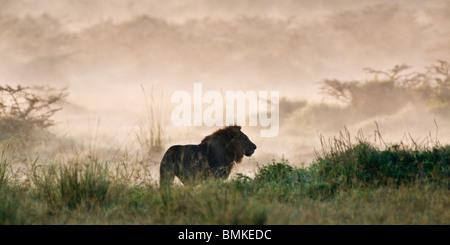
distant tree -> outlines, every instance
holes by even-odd
[[[45,86],[25,87],[19,85],[15,87],[7,85],[0,85],[0,141],[13,137],[23,139],[29,138],[34,130],[39,129],[45,129],[55,124],[51,117],[58,111],[62,109],[62,103],[67,95],[65,89],[57,89]]]
[[[430,102],[435,101],[442,103],[450,103],[450,64],[444,61],[439,60],[437,64],[433,64],[427,67],[425,72],[415,72],[405,73],[411,66],[403,64],[397,65],[393,68],[386,71],[371,69],[373,68],[365,68],[364,71],[374,75],[374,78],[366,82],[356,81],[342,81],[335,79],[327,79],[322,82],[321,93],[326,96],[331,97],[354,106],[361,105],[360,100],[365,99],[371,99],[370,95],[381,95],[374,92],[379,92],[386,91],[385,96],[393,90],[403,90],[406,94],[408,90],[414,90],[422,92],[422,96]]]
[[[341,81],[337,79],[327,79],[322,82],[321,93],[327,97],[330,97],[342,102],[356,109],[365,114],[393,113],[408,103],[412,102],[418,105],[424,105],[433,111],[441,115],[450,109],[450,64],[444,61],[439,60],[437,64],[433,64],[425,68],[425,72],[405,72],[411,67],[405,64],[397,65],[393,68],[385,71],[366,68],[363,70],[375,77],[367,81]]]

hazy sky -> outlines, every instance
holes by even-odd
[[[145,97],[140,85],[146,89],[148,100],[153,90],[154,107],[170,112],[169,96],[176,90],[192,91],[194,82],[202,82],[205,90],[280,90],[280,96],[293,100],[321,101],[322,97],[318,92],[318,82],[329,77],[346,80],[366,78],[362,68],[386,69],[405,62],[418,71],[439,59],[450,61],[450,2],[446,0],[411,1],[302,0],[298,1],[190,0],[162,1],[113,0],[105,1],[79,0],[0,0],[0,83],[21,84],[46,84],[58,87],[68,87],[68,106],[58,115],[60,122],[59,128],[71,135],[87,135],[99,119],[104,134],[121,139],[124,135],[130,137],[146,113]],[[285,119],[281,124],[283,134],[266,145],[276,145],[290,157],[304,147],[310,154],[318,142],[317,132],[325,130],[320,127],[294,135],[290,132],[298,122]],[[165,121],[167,128],[167,143],[195,143],[201,140],[201,135],[215,129],[208,129],[198,132],[191,128],[171,129],[170,122]],[[367,127],[375,120],[371,118],[364,122],[347,122],[356,127]],[[420,122],[416,128],[424,128],[427,133],[434,124],[432,118],[424,125]],[[397,118],[380,118],[390,124],[400,125]],[[260,147],[260,152],[269,151],[270,147]],[[249,129],[251,138],[258,135]]]

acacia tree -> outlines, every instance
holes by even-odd
[[[45,86],[25,87],[19,85],[15,87],[7,85],[0,85],[0,141],[8,138],[15,137],[23,139],[29,138],[34,129],[45,129],[55,124],[51,117],[58,111],[62,109],[62,103],[67,95],[65,88],[61,89],[57,89]]]
[[[446,105],[450,105],[450,63],[438,60],[437,64],[433,64],[425,68],[425,72],[405,72],[411,67],[407,65],[398,65],[391,69],[385,71],[368,68],[363,69],[370,74],[374,75],[374,79],[366,82],[354,81],[342,81],[335,79],[327,79],[322,82],[321,93],[328,97],[332,97],[353,107],[357,108],[366,109],[372,106],[384,109],[380,104],[375,102],[385,102],[395,104],[415,99],[429,103],[437,103]]]

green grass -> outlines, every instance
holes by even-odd
[[[96,161],[92,161],[87,163],[81,163],[75,162],[65,166],[56,167],[55,165],[49,165],[46,169],[39,172],[36,168],[34,170],[32,179],[36,189],[50,207],[55,208],[66,207],[70,209],[76,209],[80,204],[90,208],[104,201],[110,187],[111,182],[107,166]]]
[[[395,145],[389,146],[382,150],[366,142],[361,142],[354,146],[345,147],[345,149],[338,151],[333,150],[324,156],[317,159],[316,163],[313,167],[319,176],[327,181],[335,182],[341,185],[366,185],[373,186],[395,184],[412,184],[416,182],[435,182],[447,184],[450,177],[450,146],[435,146],[431,148],[426,148],[420,149],[416,147],[412,149],[404,145]]]
[[[5,185],[6,185],[8,180],[7,171],[7,167],[8,169],[9,164],[8,160],[4,158],[3,151],[0,157],[0,188]]]
[[[30,181],[23,182],[16,180],[8,171],[11,161],[2,158],[0,166],[0,224],[450,224],[450,199],[449,180],[450,146],[410,147],[395,145],[381,149],[366,142],[360,142],[354,145],[341,142],[338,148],[331,147],[318,156],[308,168],[294,168],[287,160],[275,161],[257,170],[254,178],[239,174],[233,179],[226,181],[207,181],[195,187],[185,187],[176,185],[169,189],[161,190],[153,183],[135,183],[121,177],[111,163],[89,158],[33,167],[28,174]]]

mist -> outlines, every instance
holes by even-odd
[[[143,148],[136,138],[148,124],[149,108],[153,111],[163,130],[162,141],[164,150],[174,144],[198,144],[204,136],[215,131],[218,127],[173,127],[169,115],[175,104],[170,104],[170,96],[179,89],[192,93],[194,84],[201,82],[204,90],[280,91],[280,130],[278,136],[270,138],[259,138],[259,128],[244,125],[243,130],[258,147],[253,157],[238,165],[238,171],[244,172],[283,156],[294,164],[309,163],[321,146],[319,136],[331,137],[338,136],[346,127],[353,136],[361,129],[368,138],[375,137],[374,130],[379,130],[385,142],[395,142],[403,140],[423,140],[431,135],[442,143],[449,143],[449,117],[441,117],[427,110],[425,103],[385,104],[387,112],[368,115],[344,111],[340,114],[328,113],[325,104],[336,107],[346,106],[320,93],[321,82],[325,79],[356,80],[364,81],[373,77],[362,70],[368,67],[381,70],[388,69],[400,64],[410,64],[410,70],[420,72],[437,60],[450,61],[450,4],[447,0],[419,1],[352,1],[348,0],[326,1],[251,1],[143,1],[125,0],[103,1],[0,0],[0,84],[47,85],[58,88],[67,87],[68,97],[63,109],[55,117],[58,123],[52,130],[57,134],[83,141],[92,141],[100,147],[125,146],[136,149]],[[155,163],[160,160],[158,155],[152,158]]]

